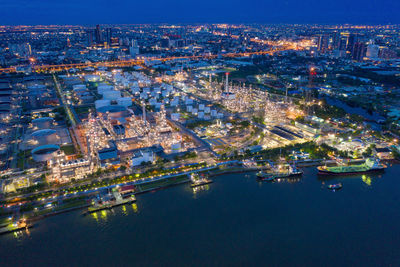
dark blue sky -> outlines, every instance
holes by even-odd
[[[190,0],[72,0],[65,1],[54,0],[0,0],[0,25],[30,24],[88,24],[147,23],[197,23],[211,22],[244,23],[248,22],[271,23],[325,23],[330,24],[343,23],[384,24],[389,23],[400,24],[400,0],[332,0],[328,1],[320,0],[201,0],[194,1]]]

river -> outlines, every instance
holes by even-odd
[[[400,266],[400,165],[395,165],[380,175],[368,175],[324,180],[318,179],[315,168],[306,168],[302,178],[291,182],[286,181],[257,183],[255,173],[224,175],[216,178],[214,183],[195,194],[187,184],[176,186],[137,196],[137,203],[124,206],[82,217],[82,211],[76,211],[48,218],[39,222],[31,231],[0,236],[0,256],[1,266],[146,266]],[[326,189],[326,183],[343,182],[343,189],[334,193]]]

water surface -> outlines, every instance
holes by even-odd
[[[380,176],[360,176],[329,180],[318,179],[314,168],[307,168],[301,181],[293,182],[257,183],[254,173],[249,175],[240,174],[220,176],[205,190],[196,193],[186,184],[137,196],[137,203],[116,208],[112,211],[103,211],[90,216],[81,216],[82,210],[41,220],[29,233],[12,234],[0,236],[0,256],[1,266],[125,266],[129,265],[144,266],[372,266],[400,266],[400,166],[394,166]],[[339,181],[343,183],[343,190],[333,193],[325,188],[327,184]]]

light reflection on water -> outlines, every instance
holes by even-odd
[[[204,185],[203,185],[191,188],[193,193],[193,198],[196,199],[198,195],[198,194],[202,194],[200,193],[210,190],[210,185],[208,184]]]
[[[102,223],[107,222],[110,215],[117,216],[123,215],[124,216],[128,216],[131,212],[136,213],[138,213],[138,206],[135,202],[131,204],[127,204],[112,208],[113,209],[106,209],[99,211],[90,213],[90,217],[97,222],[97,223],[102,222]]]
[[[304,256],[311,252],[318,263],[326,262],[327,258],[332,262],[331,266],[342,266],[356,258],[360,266],[368,266],[368,260],[386,258],[386,262],[394,263],[394,256],[384,254],[392,247],[400,247],[400,241],[390,237],[400,235],[398,210],[400,210],[399,180],[395,178],[400,170],[399,166],[395,166],[382,175],[371,174],[341,177],[317,177],[315,169],[304,169],[304,176],[272,182],[257,182],[255,174],[222,176],[215,179],[213,184],[192,188],[186,184],[138,196],[138,202],[120,206],[110,210],[99,211],[83,217],[81,211],[66,213],[39,221],[29,236],[25,231],[0,237],[0,246],[12,250],[8,266],[25,266],[49,265],[69,259],[74,266],[95,264],[111,266],[117,257],[121,264],[135,261],[140,266],[151,265],[153,258],[165,260],[164,265],[190,265],[195,257],[200,265],[210,266],[216,258],[231,265],[253,259],[248,265],[277,265],[290,248],[294,248],[286,266],[294,266],[299,262],[306,261],[304,265],[312,266],[311,260]],[[337,195],[326,189],[326,184],[343,182],[343,188]],[[18,255],[20,249],[26,254],[35,252],[36,258],[22,259]],[[90,249],[91,253],[82,253],[80,247],[76,246],[77,241],[84,247]],[[326,251],[343,257],[330,257]],[[264,253],[266,245],[271,249],[270,253]],[[0,259],[6,256],[6,251],[0,252]],[[46,262],[50,254],[58,256]],[[67,255],[80,255],[71,260]],[[186,253],[180,253],[188,247],[192,248]],[[241,252],[231,254],[233,250]]]

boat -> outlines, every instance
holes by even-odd
[[[193,188],[194,187],[196,187],[212,183],[213,181],[209,179],[203,175],[201,176],[197,173],[192,173],[191,176],[191,180],[192,182],[190,186]]]
[[[131,203],[136,201],[136,198],[134,194],[122,194],[116,190],[114,189],[112,193],[113,194],[108,194],[94,198],[92,201],[92,205],[88,207],[88,212],[90,213],[95,212],[106,209],[110,209],[117,206],[126,204]]]
[[[352,175],[368,173],[375,172],[382,172],[387,167],[384,165],[379,163],[379,160],[370,158],[366,158],[365,163],[354,165],[342,165],[329,167],[325,166],[322,166],[318,167],[318,174],[321,175]]]
[[[301,170],[290,164],[285,164],[287,165],[280,165],[273,169],[272,172],[268,172],[260,171],[256,174],[259,179],[265,181],[271,181],[275,179],[292,177],[299,176],[303,174],[302,170]]]
[[[342,188],[342,184],[340,183],[336,183],[338,184],[332,184],[328,185],[328,186],[327,188],[334,191],[337,190],[341,189]]]
[[[259,180],[264,181],[273,181],[277,178],[272,174],[271,174],[260,171],[256,174]]]
[[[30,228],[32,225],[28,223],[25,219],[22,219],[11,223],[8,225],[4,227],[0,228],[0,234],[4,234],[18,231]]]

